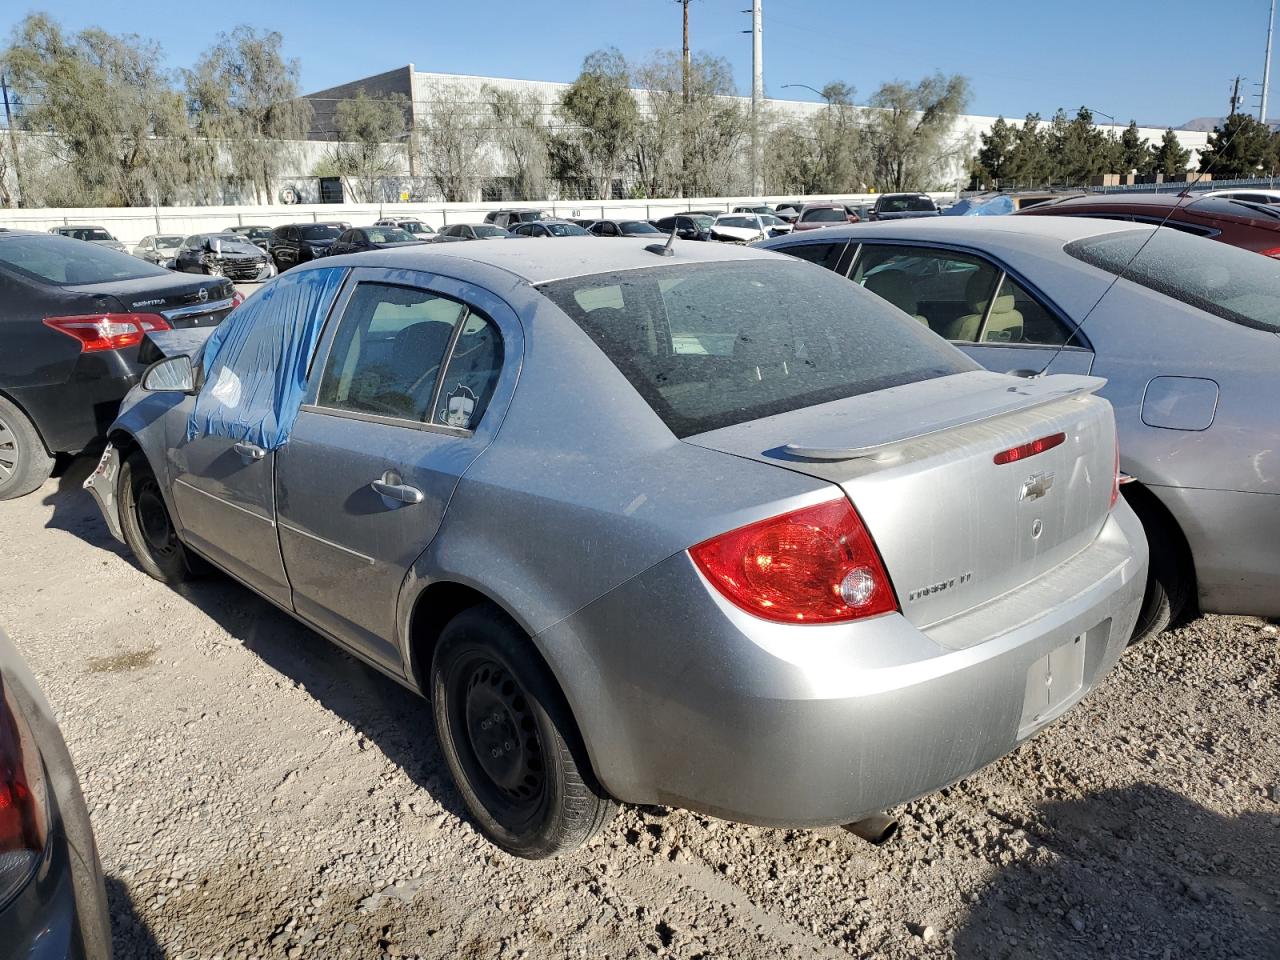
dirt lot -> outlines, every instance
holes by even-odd
[[[110,538],[79,483],[90,465],[83,461],[30,497],[0,505],[0,621],[32,664],[59,716],[85,786],[106,868],[118,957],[231,958],[263,957],[604,958],[955,957],[1280,958],[1280,637],[1275,626],[1248,619],[1208,618],[1132,651],[1097,695],[1014,755],[940,795],[904,807],[902,836],[878,849],[842,831],[798,832],[746,828],[663,808],[628,809],[587,851],[556,862],[529,864],[498,854],[468,826],[433,738],[428,709],[412,695],[341,653],[238,585],[215,575],[180,594],[146,578]]]

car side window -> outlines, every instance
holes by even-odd
[[[961,342],[976,342],[1000,272],[992,263],[973,255],[925,247],[898,245],[863,244],[859,252],[851,279],[869,291],[879,296],[949,340]]]
[[[845,241],[837,242],[796,244],[785,247],[782,251],[790,255],[816,264],[830,270],[836,270],[839,260],[846,246]]]
[[[456,324],[468,314],[464,304],[420,289],[373,282],[360,283],[352,294],[339,322],[319,387],[317,403],[321,406],[424,423],[431,421],[431,405],[440,368]]]
[[[1058,346],[1065,344],[1070,331],[1059,318],[1010,276],[1006,275],[992,304],[980,335],[980,343],[1019,343]]]
[[[466,316],[441,382],[433,423],[472,431],[479,424],[491,399],[502,368],[503,350],[501,335],[495,324],[479,314],[471,313]]]

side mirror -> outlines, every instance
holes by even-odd
[[[149,367],[144,374],[142,380],[142,388],[149,392],[179,392],[192,395],[195,391],[195,373],[190,357],[181,355],[160,360]]]

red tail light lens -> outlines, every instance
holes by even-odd
[[[741,609],[767,620],[786,623],[829,623],[850,621],[898,610],[897,600],[877,550],[860,517],[847,499],[841,498],[745,526],[699,544],[688,550],[696,566],[718,591]]]
[[[234,290],[232,297],[232,309],[242,304],[246,298],[239,290]]]
[[[1264,256],[1280,259],[1280,247],[1274,247],[1259,251]]]
[[[999,465],[1020,461],[1051,449],[1065,442],[1065,433],[1060,432],[1002,451],[994,455],[994,464]]]
[[[12,700],[11,693],[6,689],[0,702],[0,902],[5,901],[25,884],[38,864],[43,853],[48,829],[46,784],[39,750],[23,716]]]
[[[168,324],[160,315],[144,313],[105,313],[101,314],[44,318],[43,322],[48,326],[80,341],[82,352],[93,352],[125,348],[140,343],[146,333],[171,329]]]

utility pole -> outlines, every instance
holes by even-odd
[[[751,163],[753,196],[762,196],[764,192],[762,161],[762,144],[760,127],[764,93],[763,84],[762,23],[762,0],[752,0],[753,70],[752,97],[752,150]]]
[[[687,105],[690,100],[690,92],[689,88],[691,60],[689,37],[689,5],[692,0],[677,0],[683,6],[683,52],[682,56],[683,102]]]
[[[1237,107],[1241,104],[1242,100],[1239,94],[1240,85],[1243,78],[1239,75],[1234,78],[1233,89],[1230,104],[1229,116],[1233,116],[1237,111]]]
[[[17,206],[22,207],[25,201],[25,193],[19,151],[13,124],[6,76],[0,72],[0,91],[3,95],[5,117],[13,159],[17,189]]]
[[[1267,36],[1266,49],[1264,61],[1264,74],[1262,78],[1259,119],[1265,125],[1267,121],[1267,106],[1269,86],[1269,79],[1272,45],[1272,37],[1275,15],[1276,0],[1271,0]]]

